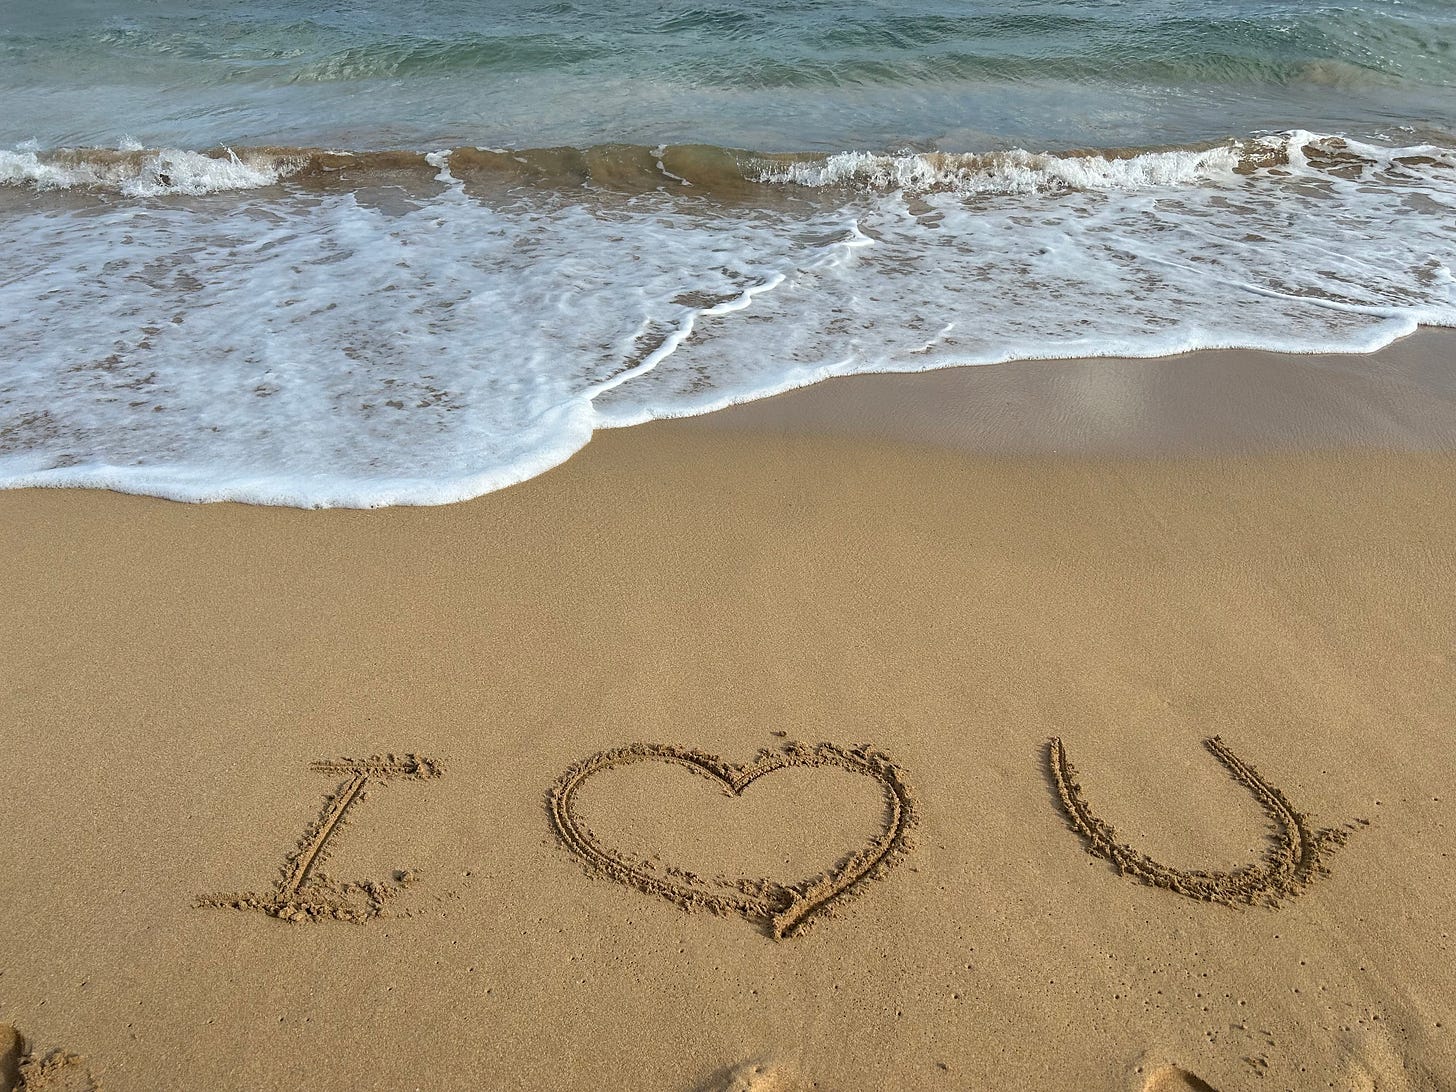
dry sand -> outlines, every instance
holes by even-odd
[[[209,1089],[1157,1089],[1431,1089],[1456,1087],[1455,927],[1456,485],[1453,337],[1423,334],[1378,357],[1319,360],[1216,353],[1164,362],[1072,362],[845,381],[707,418],[605,434],[565,467],[517,488],[447,509],[319,512],[182,505],[99,492],[0,493],[0,719],[6,775],[0,814],[0,1018],[30,1042],[0,1041],[0,1088]],[[790,897],[816,900],[810,927],[775,940],[773,917]],[[636,759],[567,774],[603,751],[646,743]],[[799,742],[860,759],[780,762]],[[1197,871],[1235,905],[1201,900]],[[1053,736],[1076,771],[1048,766]],[[84,1060],[44,1066],[54,1049]]]

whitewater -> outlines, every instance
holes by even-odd
[[[453,503],[535,477],[580,451],[596,430],[702,413],[842,375],[1073,357],[1168,357],[1203,348],[1370,353],[1423,326],[1456,326],[1456,15],[1444,0],[1375,0],[1356,9],[1291,0],[1129,6],[1102,0],[870,3],[824,0],[680,6],[625,0],[589,5],[502,0],[487,13],[451,1],[410,9],[369,0],[336,12],[293,0],[56,4],[16,0],[0,18],[0,487],[98,487],[186,500],[324,507]]]

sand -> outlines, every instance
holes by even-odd
[[[1456,776],[1456,456],[1451,337],[1423,333],[1376,357],[1324,359],[1212,353],[1162,362],[1068,362],[841,381],[707,418],[604,433],[568,465],[527,484],[447,509],[312,512],[187,505],[81,490],[0,493],[0,721],[7,774],[0,815],[0,1020],[28,1040],[0,1039],[0,1088],[330,1089],[1432,1089],[1456,1087],[1452,806]],[[775,916],[796,897],[814,903],[807,928],[775,928]]]

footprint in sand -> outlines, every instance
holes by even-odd
[[[20,1088],[20,1061],[25,1052],[23,1038],[13,1026],[0,1024],[0,1092],[13,1092]]]
[[[23,1035],[13,1026],[0,1024],[0,1092],[100,1092],[101,1083],[86,1067],[82,1056],[54,1050],[43,1053],[35,1052],[27,1043]]]
[[[1212,1086],[1194,1074],[1176,1065],[1163,1065],[1155,1070],[1142,1087],[1142,1092],[1218,1092]]]
[[[1204,741],[1206,747],[1253,796],[1279,830],[1262,863],[1227,872],[1183,870],[1165,866],[1119,841],[1112,825],[1092,814],[1060,739],[1050,739],[1047,752],[1049,771],[1072,827],[1084,837],[1089,853],[1111,861],[1122,875],[1193,898],[1230,905],[1278,905],[1281,900],[1297,896],[1318,876],[1329,874],[1323,860],[1349,837],[1352,828],[1318,829],[1312,826],[1307,815],[1293,807],[1281,791],[1265,780],[1253,766],[1238,757],[1218,736]]]
[[[1451,1086],[1442,1084],[1438,1075],[1430,1071],[1415,1057],[1401,1035],[1387,1029],[1368,1028],[1349,1032],[1340,1037],[1344,1055],[1328,1087],[1336,1092],[1433,1092]]]
[[[705,1083],[697,1087],[693,1092],[808,1092],[814,1085],[783,1068],[763,1063],[744,1063],[719,1071]]]

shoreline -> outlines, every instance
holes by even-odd
[[[1426,326],[1370,354],[1290,353],[1243,349],[1203,349],[1180,355],[1146,358],[1102,357],[1019,361],[909,373],[870,373],[836,378],[692,418],[667,419],[726,430],[872,437],[944,447],[978,455],[1150,457],[1246,454],[1341,449],[1431,451],[1456,449],[1456,329]]]
[[[180,504],[82,489],[1,492],[0,720],[14,777],[0,801],[0,1017],[44,1049],[75,1051],[109,1092],[258,1087],[745,1090],[1075,1087],[1133,1092],[1242,1087],[1434,1088],[1456,1083],[1456,996],[1450,986],[1452,691],[1456,454],[1439,422],[1454,389],[1440,332],[1353,360],[1069,362],[839,380],[711,415],[607,431],[558,469],[456,506],[359,511]],[[901,859],[803,935],[777,940],[736,911],[691,913],[602,867],[591,875],[552,830],[551,786],[602,751],[644,744],[695,751],[738,765],[793,742],[872,747],[893,762],[918,820]],[[597,839],[694,874],[795,880],[882,835],[874,796],[849,768],[778,770],[730,800],[706,778],[648,762],[605,770],[577,800]],[[1279,821],[1203,742],[1217,735],[1316,830],[1345,834],[1277,907],[1208,904],[1117,873],[1066,811],[1047,747],[1061,739],[1087,807],[1133,849],[1171,870],[1258,868],[1278,843]],[[360,920],[284,920],[229,901],[282,878],[360,907]],[[337,807],[352,774],[310,763],[395,754],[345,816]],[[341,884],[374,882],[383,911]],[[1044,422],[1025,449],[1008,440],[1025,423]]]
[[[955,449],[972,455],[1166,457],[1351,450],[1436,452],[1456,447],[1456,329],[1424,327],[1374,353],[1293,353],[1240,349],[1198,350],[1170,357],[1100,357],[1012,361],[990,365],[964,365],[921,372],[864,373],[826,378],[797,388],[704,412],[615,425],[603,420],[583,431],[580,445],[526,478],[450,501],[465,480],[477,489],[494,471],[430,480],[331,481],[314,487],[355,496],[345,503],[300,503],[292,483],[227,480],[198,485],[182,468],[80,467],[88,485],[40,483],[0,490],[0,494],[28,488],[108,491],[187,503],[248,505],[302,510],[440,507],[469,502],[529,483],[571,462],[609,433],[643,426],[869,438]],[[240,490],[274,498],[261,503],[215,496]],[[360,501],[369,493],[414,498],[384,503]],[[70,470],[21,475],[32,482]],[[139,475],[149,486],[123,484]]]

